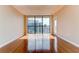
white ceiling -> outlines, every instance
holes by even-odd
[[[52,15],[62,8],[64,6],[62,5],[14,5],[13,7],[17,9],[18,11],[24,15]]]

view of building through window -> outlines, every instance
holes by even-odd
[[[29,16],[28,19],[28,33],[32,34],[35,33],[50,33],[50,29],[49,31],[50,27],[49,21],[50,17],[48,16]]]

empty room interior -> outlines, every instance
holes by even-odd
[[[0,53],[79,53],[79,5],[0,5]]]

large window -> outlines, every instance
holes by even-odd
[[[50,18],[49,16],[28,16],[28,49],[30,52],[34,50],[36,51],[41,50],[49,50],[50,48],[50,40],[49,39],[50,31],[49,27],[50,29],[50,22],[49,24],[50,20],[49,22]]]
[[[50,20],[49,21],[50,17],[48,16],[28,16],[28,32],[29,34],[40,33],[50,33],[50,22],[49,24]]]

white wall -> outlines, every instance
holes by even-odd
[[[23,17],[20,13],[10,6],[0,6],[0,46],[6,44],[6,43],[16,39],[21,36],[23,35]]]
[[[65,40],[70,42],[75,45],[79,47],[79,6],[64,6],[64,8],[60,11],[57,13],[56,14],[58,17],[58,23],[57,21],[58,25],[57,27],[58,27],[57,31],[57,35],[65,39]]]

